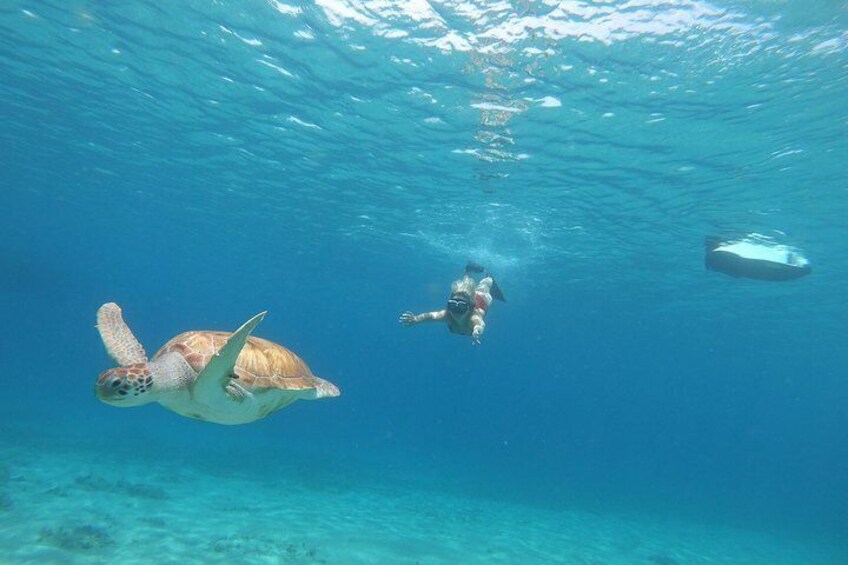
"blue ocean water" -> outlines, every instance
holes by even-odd
[[[0,563],[133,562],[214,563],[848,563],[848,348],[848,244],[848,3],[837,1],[407,1],[116,1],[7,0],[0,5],[0,211],[0,361],[5,379],[0,402]],[[188,329],[233,330],[258,311],[270,311],[256,334],[284,344],[342,390],[341,398],[295,404],[252,425],[225,427],[184,419],[156,405],[122,410],[100,403],[91,392],[98,374],[111,366],[94,326],[97,307],[115,300],[148,352]],[[703,268],[705,236],[756,233],[804,250],[814,265],[809,277],[781,283],[736,279]],[[508,300],[494,303],[480,347],[436,325],[402,329],[398,314],[439,309],[468,258],[493,272]]]

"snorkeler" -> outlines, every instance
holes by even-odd
[[[479,345],[485,328],[484,318],[494,298],[505,302],[504,296],[492,277],[488,275],[477,283],[471,275],[482,273],[484,268],[470,261],[466,266],[464,276],[452,283],[450,296],[444,309],[436,311],[418,314],[408,311],[400,315],[399,323],[405,326],[411,326],[424,322],[443,321],[447,323],[449,330],[453,333],[464,335],[471,335],[473,345]]]

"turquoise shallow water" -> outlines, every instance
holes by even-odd
[[[174,459],[174,454],[160,461],[59,446],[36,450],[3,446],[16,503],[27,508],[27,519],[6,524],[0,537],[6,563],[271,563],[292,564],[349,563],[353,564],[514,563],[641,563],[661,565],[672,563],[725,563],[758,564],[841,563],[847,554],[827,540],[810,534],[788,536],[734,525],[707,523],[669,515],[565,505],[555,508],[532,506],[445,489],[443,483],[421,474],[375,473],[373,467],[335,467],[311,458],[295,462],[257,461],[258,465],[237,466],[223,461]]]
[[[848,276],[848,134],[848,4],[833,1],[427,2],[132,1],[107,3],[9,0],[0,6],[0,364],[5,378],[0,403],[0,562],[345,563],[848,563],[844,524],[848,522],[848,349],[844,282]],[[98,402],[91,392],[98,374],[111,366],[94,327],[96,309],[115,300],[149,353],[186,329],[233,330],[258,311],[270,311],[256,334],[287,345],[343,391],[339,399],[302,402],[249,426],[221,427],[184,419],[155,405],[121,410]],[[704,270],[704,237],[755,233],[804,250],[814,265],[810,276],[783,284],[737,279]],[[480,348],[438,326],[401,329],[398,314],[439,308],[468,258],[494,272],[509,301],[494,304]]]

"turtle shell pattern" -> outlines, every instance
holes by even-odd
[[[293,391],[304,391],[316,388],[322,381],[314,375],[305,362],[294,353],[283,346],[261,338],[250,336],[238,357],[234,370],[238,378],[238,383],[248,389],[275,389]],[[173,352],[180,353],[195,372],[200,373],[210,360],[224,345],[233,333],[227,332],[203,331],[189,331],[172,338],[154,355],[154,360],[166,353]]]

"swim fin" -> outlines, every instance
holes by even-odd
[[[472,261],[468,261],[465,268],[465,274],[473,273],[477,273],[478,274],[484,272],[484,267]]]
[[[492,281],[492,285],[490,289],[490,293],[494,299],[504,302],[506,302],[505,296],[493,277]]]

